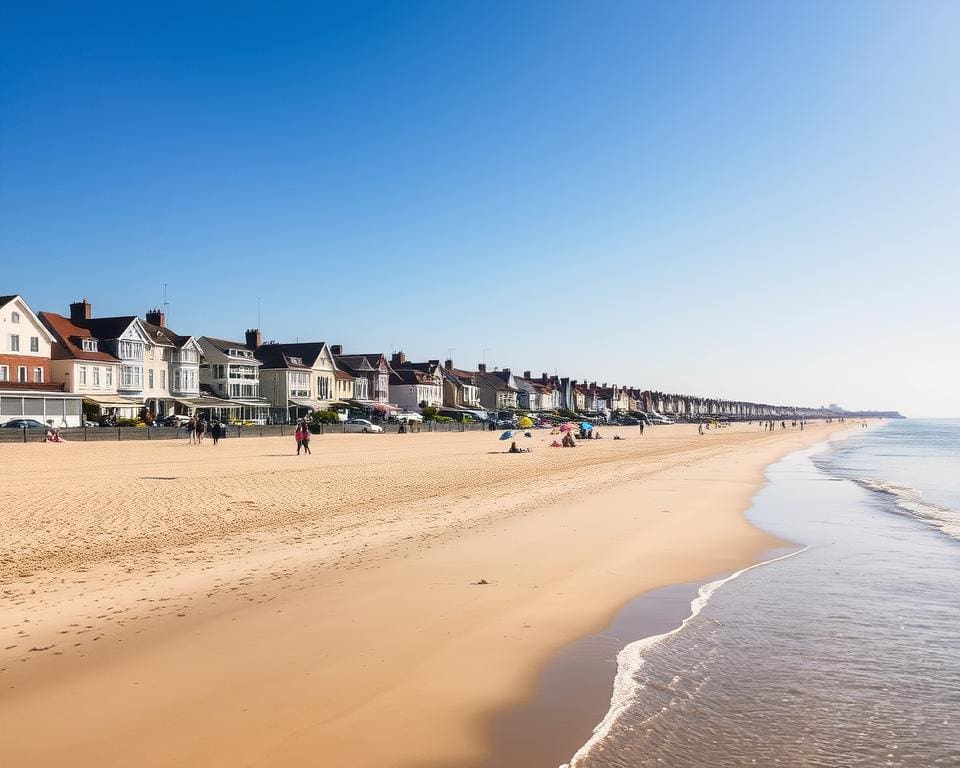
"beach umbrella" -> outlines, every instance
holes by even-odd
[[[593,425],[591,423],[587,422],[583,421],[585,422],[581,422],[580,427],[584,430],[591,430]]]
[[[558,429],[562,432],[568,432],[573,430],[574,426],[572,423],[567,422],[560,425]]]
[[[501,440],[507,440],[513,437],[513,432],[509,430],[507,430],[502,433],[499,438]]]
[[[526,429],[533,426],[533,420],[526,416],[523,416],[518,422],[518,427],[522,429]]]

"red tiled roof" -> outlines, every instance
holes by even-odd
[[[92,352],[83,350],[81,341],[85,338],[97,338],[87,329],[76,326],[68,319],[58,314],[50,312],[39,312],[39,318],[53,335],[56,341],[52,348],[51,359],[74,359],[115,363],[120,362],[117,358],[103,351]]]

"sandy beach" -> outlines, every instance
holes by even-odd
[[[698,436],[696,426],[600,429],[607,439],[582,443],[574,450],[549,449],[545,431],[524,442],[534,453],[509,456],[491,433],[323,436],[312,440],[313,456],[296,456],[292,438],[235,439],[197,447],[181,441],[0,445],[0,476],[5,498],[0,529],[0,718],[5,764],[13,766],[470,766],[485,758],[491,717],[528,697],[545,662],[562,646],[603,626],[627,601],[646,590],[700,579],[747,565],[778,543],[743,519],[768,463],[849,426],[814,424],[772,433],[742,424]]]

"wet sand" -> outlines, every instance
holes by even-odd
[[[550,655],[577,638],[599,630],[637,593],[737,569],[778,543],[742,518],[769,462],[842,428],[835,424],[769,433],[747,425],[697,435],[693,426],[603,430],[629,439],[584,442],[575,450],[548,449],[544,432],[535,433],[533,454],[507,455],[491,433],[323,436],[312,441],[313,457],[296,457],[289,438],[235,439],[199,447],[177,442],[0,445],[0,480],[5,491],[0,534],[0,721],[6,759],[15,766],[240,765],[443,766],[478,763],[491,754],[494,715],[529,698]]]

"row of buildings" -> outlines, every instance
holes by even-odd
[[[62,426],[79,426],[86,420],[147,417],[160,420],[168,416],[201,413],[210,418],[267,423],[288,422],[322,409],[385,416],[434,406],[443,416],[485,418],[491,412],[512,410],[553,411],[564,408],[583,414],[654,412],[688,418],[715,416],[740,418],[823,417],[836,412],[668,394],[525,371],[521,376],[506,368],[489,370],[481,363],[472,370],[455,366],[452,360],[408,361],[403,353],[346,353],[340,344],[263,342],[259,329],[247,330],[242,341],[179,334],[167,326],[164,312],[152,309],[141,316],[97,317],[86,298],[70,305],[68,314],[32,310],[19,294],[0,297],[0,423],[26,417]]]

